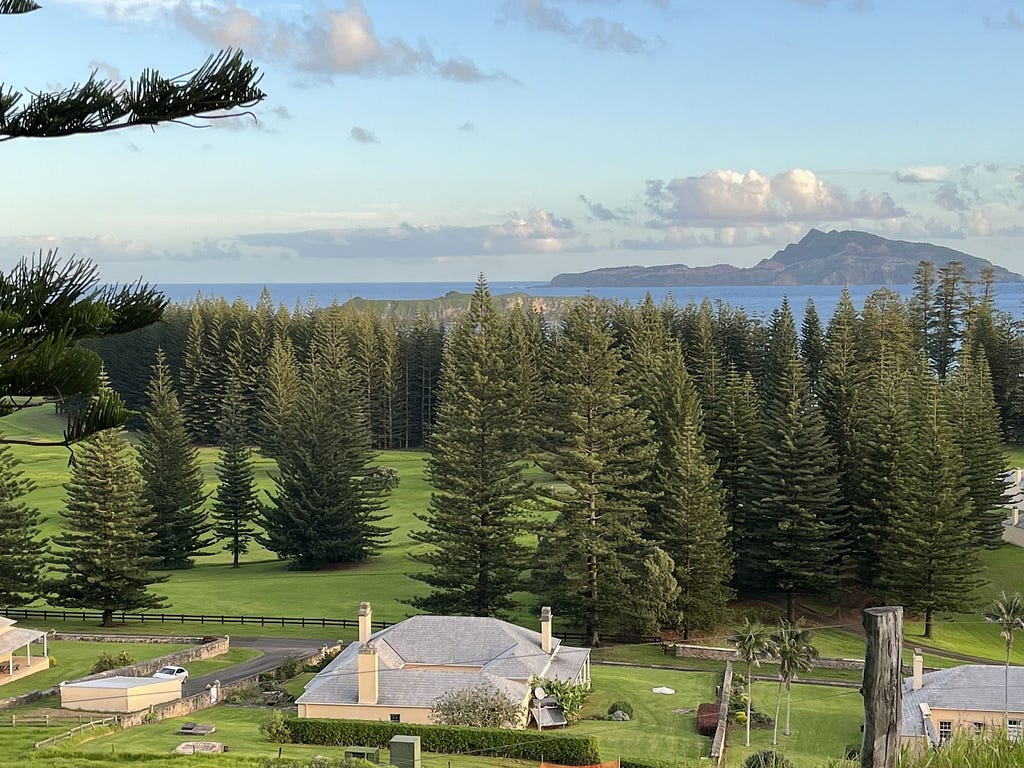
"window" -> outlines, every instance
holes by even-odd
[[[973,722],[974,734],[979,735],[983,733],[985,729],[985,722]]]
[[[952,721],[939,721],[939,738],[940,744],[944,743],[950,739],[952,735]]]
[[[1016,740],[1020,738],[1021,730],[1021,721],[1018,719],[1009,719],[1007,723],[1007,729],[1009,740]]]
[[[390,714],[389,716],[390,722],[395,723],[397,723],[401,722],[401,715],[399,714]]]

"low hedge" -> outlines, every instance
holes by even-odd
[[[720,711],[720,705],[715,703],[703,703],[698,706],[697,715],[698,733],[704,736],[714,736],[717,730]]]
[[[394,723],[378,721],[290,718],[286,718],[285,723],[290,733],[292,742],[329,746],[371,746],[387,748],[392,737],[397,735],[420,736],[422,750],[426,752],[456,754],[473,752],[480,755],[549,762],[575,766],[592,765],[600,762],[598,746],[595,738],[548,735],[534,731]]]

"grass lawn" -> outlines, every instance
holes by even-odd
[[[122,652],[129,654],[137,661],[151,659],[191,647],[183,644],[53,641],[48,643],[48,651],[57,664],[46,670],[11,682],[0,686],[0,699],[47,688],[66,680],[73,680],[90,674],[91,668],[101,653],[105,653],[116,656]]]
[[[863,700],[857,689],[839,689],[822,686],[796,684],[792,691],[791,736],[783,736],[785,712],[785,691],[783,695],[778,750],[791,759],[797,768],[820,768],[832,759],[842,758],[847,745],[859,745],[861,741],[860,726],[863,720]],[[751,753],[771,747],[772,729],[751,729],[751,748],[744,747],[745,729],[739,725],[731,727],[728,735],[725,765],[729,768],[738,768]],[[774,715],[777,685],[756,682],[754,689],[754,705],[760,710]]]
[[[627,701],[634,707],[634,718],[628,722],[584,720],[568,729],[567,733],[592,735],[598,738],[602,760],[613,760],[619,757],[673,762],[693,761],[708,754],[710,740],[697,734],[696,709],[700,703],[716,701],[715,687],[720,683],[720,674],[708,672],[689,673],[659,670],[594,666],[592,670],[593,692],[586,705],[584,715],[604,715],[612,702],[620,700]],[[676,693],[671,695],[654,694],[651,688],[665,686],[675,689]],[[684,714],[676,713],[677,708],[691,710]]]

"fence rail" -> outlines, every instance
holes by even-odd
[[[114,619],[123,622],[136,622],[143,624],[255,625],[284,627],[289,626],[358,629],[358,619],[319,617],[287,617],[140,612],[115,612]],[[29,621],[100,621],[103,617],[103,611],[75,610],[55,608],[0,608],[0,616]],[[605,636],[604,641],[614,643],[658,643],[661,639],[653,637],[633,637]],[[556,631],[552,634],[564,641],[582,645],[586,639],[583,632]],[[373,621],[372,626],[375,630],[384,629],[397,623],[385,621]]]
[[[33,743],[33,749],[37,750],[46,747],[51,746],[71,738],[78,734],[88,730],[117,722],[117,718],[113,717],[110,717],[97,720],[92,720],[69,730],[56,736]]]

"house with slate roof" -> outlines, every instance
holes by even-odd
[[[539,633],[499,619],[480,617],[418,615],[371,634],[372,609],[369,603],[362,603],[359,612],[359,641],[348,646],[308,684],[296,702],[299,717],[374,720],[409,723],[430,723],[433,702],[444,694],[482,687],[497,690],[522,708],[522,726],[529,722],[532,678],[555,679],[590,686],[590,649],[568,647],[552,636],[550,608],[542,609]]]
[[[902,713],[901,742],[914,746],[938,746],[959,731],[979,733],[985,730],[1003,728],[1006,667],[1002,665],[965,665],[923,673],[923,659],[919,651],[915,651],[912,677],[905,679],[902,692]],[[1007,704],[1009,737],[1016,739],[1024,736],[1024,667],[1010,666]]]

